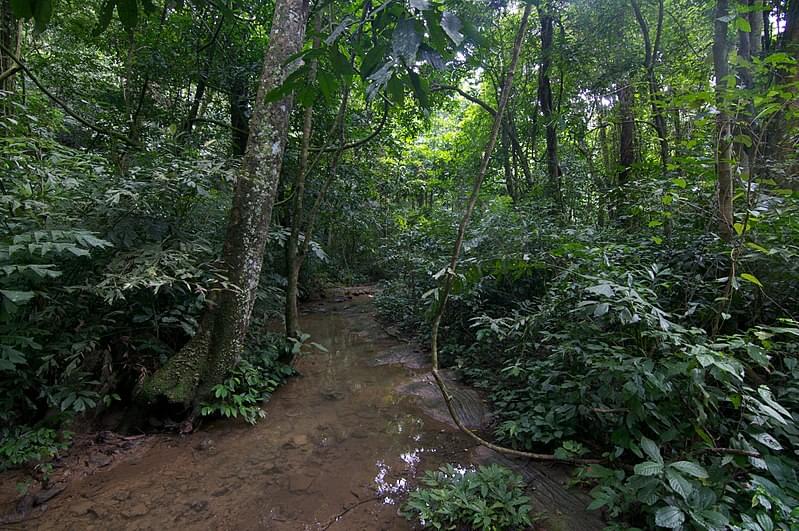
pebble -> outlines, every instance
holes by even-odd
[[[121,511],[121,514],[126,518],[135,518],[139,517],[144,516],[149,513],[149,508],[143,503],[137,503]]]
[[[293,493],[305,492],[310,488],[313,483],[315,478],[307,476],[301,475],[294,475],[289,480],[289,491]]]
[[[207,510],[208,506],[208,502],[205,500],[198,500],[191,503],[190,506],[191,509],[197,512],[201,512]]]
[[[70,508],[70,512],[75,516],[82,516],[87,514],[93,510],[93,504],[90,502],[77,502],[79,503],[72,504]]]
[[[99,467],[104,467],[110,465],[112,461],[111,457],[105,454],[99,453],[95,453],[90,456],[89,460],[92,465]]]

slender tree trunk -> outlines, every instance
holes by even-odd
[[[539,72],[539,85],[538,90],[539,104],[545,123],[546,150],[547,170],[549,195],[554,199],[560,211],[563,212],[563,205],[560,168],[558,156],[557,117],[554,112],[550,73],[552,60],[554,29],[554,17],[547,2],[543,2],[539,7],[539,15],[541,27],[541,62]]]
[[[286,256],[287,284],[285,306],[285,329],[287,338],[296,338],[298,333],[298,290],[300,267],[299,254],[299,239],[302,225],[306,175],[308,170],[308,160],[312,133],[313,111],[313,104],[304,109],[303,118],[303,129],[299,162],[292,189],[293,196],[291,206],[291,231],[286,244]],[[321,19],[319,15],[315,19],[315,28],[317,36],[314,37],[313,47],[318,48],[321,42],[318,35],[321,29]],[[309,76],[309,83],[314,82],[318,63],[315,59],[311,62]],[[310,234],[306,234],[305,238],[310,238]]]
[[[749,33],[750,43],[750,50],[753,57],[759,57],[762,51],[764,38],[763,31],[763,20],[764,22],[762,11],[764,7],[763,0],[749,0],[750,4],[758,8],[748,14],[748,18],[751,28],[751,32]]]
[[[733,234],[733,180],[731,164],[732,156],[732,148],[730,123],[726,85],[726,79],[729,73],[728,56],[728,23],[726,19],[729,9],[728,0],[717,0],[714,15],[714,33],[713,52],[714,68],[716,83],[716,99],[718,111],[716,122],[716,146],[717,193],[719,226],[719,235],[726,240],[731,239]]]
[[[501,150],[505,184],[507,193],[514,202],[517,198],[516,195],[515,186],[511,164],[510,150],[508,144],[510,143],[509,139],[509,135],[507,131],[507,127],[503,127],[501,139]]]
[[[655,72],[655,68],[659,51],[663,25],[664,5],[663,0],[658,0],[658,8],[657,23],[654,43],[652,42],[648,25],[643,15],[638,0],[631,0],[634,13],[644,40],[645,48],[645,59],[644,63],[646,74],[648,90],[654,125],[658,138],[660,153],[661,168],[664,173],[667,169],[670,154],[666,121],[664,114],[663,95],[658,83]]]
[[[338,134],[338,145],[332,156],[327,176],[308,213],[305,229],[305,235],[297,251],[294,266],[296,273],[295,284],[298,279],[302,266],[310,248],[311,240],[317,219],[329,188],[337,175],[338,167],[345,145],[345,117],[348,107],[349,101],[350,87],[346,87],[330,135]],[[424,207],[426,193],[422,192],[421,197],[421,203]],[[296,305],[296,298],[294,304]]]
[[[145,398],[152,399],[161,395],[174,402],[191,403],[204,398],[237,362],[244,345],[258,286],[277,183],[279,178],[286,141],[292,102],[291,95],[277,102],[266,102],[266,95],[284,82],[297,63],[289,61],[302,47],[308,15],[308,0],[276,0],[268,47],[266,51],[246,152],[239,172],[223,250],[223,256],[227,277],[239,289],[220,292],[211,309],[207,312],[195,337],[161,369],[144,383],[142,390]]]
[[[0,50],[0,117],[12,114],[12,106],[8,103],[15,92],[16,86],[16,77],[19,67],[11,57]],[[7,49],[14,52],[21,61],[20,46],[20,23],[14,16],[11,10],[10,0],[0,0],[0,43]]]
[[[219,35],[224,22],[224,16],[220,16],[213,33],[208,43],[200,48],[207,48],[208,51],[199,69],[197,85],[190,109],[181,129],[181,138],[186,140],[193,130],[195,122],[198,117],[200,109],[207,87],[208,81],[216,47],[216,41]]]
[[[799,5],[799,0],[790,0],[786,14],[786,21],[785,30],[782,36],[782,48],[794,58],[799,65]],[[794,70],[789,82],[794,86],[793,91],[796,96],[793,100],[792,105],[795,114],[799,115],[799,91],[796,87],[799,83],[799,67],[798,65]],[[797,125],[794,122],[793,126]]]
[[[519,141],[517,128],[514,120],[512,114],[508,114],[507,119],[508,132],[514,155],[514,157],[518,157],[519,163],[525,178],[528,188],[532,188],[534,184],[533,176],[532,175],[528,156]],[[537,120],[537,109],[534,113],[533,120]],[[520,195],[519,191],[517,186],[517,195]]]
[[[230,88],[229,102],[231,133],[231,139],[232,153],[237,156],[244,156],[248,141],[249,119],[248,115],[249,105],[248,83],[246,77],[243,73],[235,73]]]
[[[769,120],[769,126],[766,132],[767,142],[766,154],[771,160],[782,161],[788,158],[794,158],[798,148],[789,132],[799,126],[799,122],[796,118],[799,114],[799,67],[791,72],[779,71],[775,72],[775,81],[781,90],[788,91],[794,96],[788,102],[789,108],[783,108]],[[784,15],[784,30],[776,36],[770,36],[769,10],[764,10],[765,48],[766,52],[770,52],[775,49],[787,53],[799,63],[799,0],[788,0]],[[780,179],[779,172],[775,172],[774,177]],[[776,18],[781,19],[778,11]]]
[[[619,148],[619,170],[617,184],[621,187],[626,184],[629,179],[635,159],[634,139],[635,131],[634,104],[634,91],[632,86],[630,80],[624,80],[619,90],[620,135]]]
[[[750,32],[738,31],[738,56],[743,60],[738,63],[737,72],[740,83],[750,93],[745,96],[746,100],[743,104],[735,134],[750,138],[750,142],[737,142],[734,149],[738,155],[739,165],[741,169],[741,178],[744,182],[749,180],[754,170],[754,154],[753,133],[755,110],[753,96],[751,92],[754,88],[754,78],[751,65],[753,57],[753,41],[758,40],[752,37],[756,28],[752,27]],[[760,20],[759,13],[754,12],[743,15],[750,21],[750,27],[752,20]],[[755,0],[744,0],[750,8],[754,5]],[[759,15],[753,17],[749,15]]]

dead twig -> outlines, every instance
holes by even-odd
[[[324,525],[321,529],[326,530],[336,523],[344,516],[351,511],[356,508],[367,503],[380,500],[383,498],[381,497],[372,497],[361,500],[347,507],[342,511],[335,516]]]

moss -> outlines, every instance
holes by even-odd
[[[169,402],[187,405],[191,404],[195,397],[200,378],[208,358],[210,335],[208,331],[200,332],[164,365],[152,375],[147,377],[140,387],[138,394],[139,399],[147,403],[151,403],[162,397],[166,398]]]

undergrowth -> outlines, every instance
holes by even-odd
[[[675,224],[667,241],[624,230],[563,229],[557,226],[525,227],[523,211],[496,204],[474,224],[442,327],[443,360],[488,394],[496,411],[495,440],[518,449],[553,452],[560,457],[588,456],[604,458],[607,464],[577,470],[576,479],[592,492],[591,510],[601,510],[617,528],[796,529],[799,525],[799,459],[799,326],[787,309],[797,307],[799,273],[795,241],[799,232],[790,202],[780,211],[764,209],[736,253],[735,276],[730,278],[730,248],[697,227]],[[444,260],[437,245],[439,230],[418,224],[404,247],[394,247],[395,252],[413,256],[403,263],[412,265],[387,282],[378,302],[383,317],[420,331],[437,298],[436,265]]]
[[[508,469],[497,465],[481,466],[475,469],[466,469],[448,464],[435,471],[427,471],[421,479],[422,486],[411,492],[401,511],[406,517],[419,523],[423,528],[440,530],[473,529],[487,531],[506,531],[526,529],[532,525],[530,499],[524,492],[525,485],[522,478]]]

